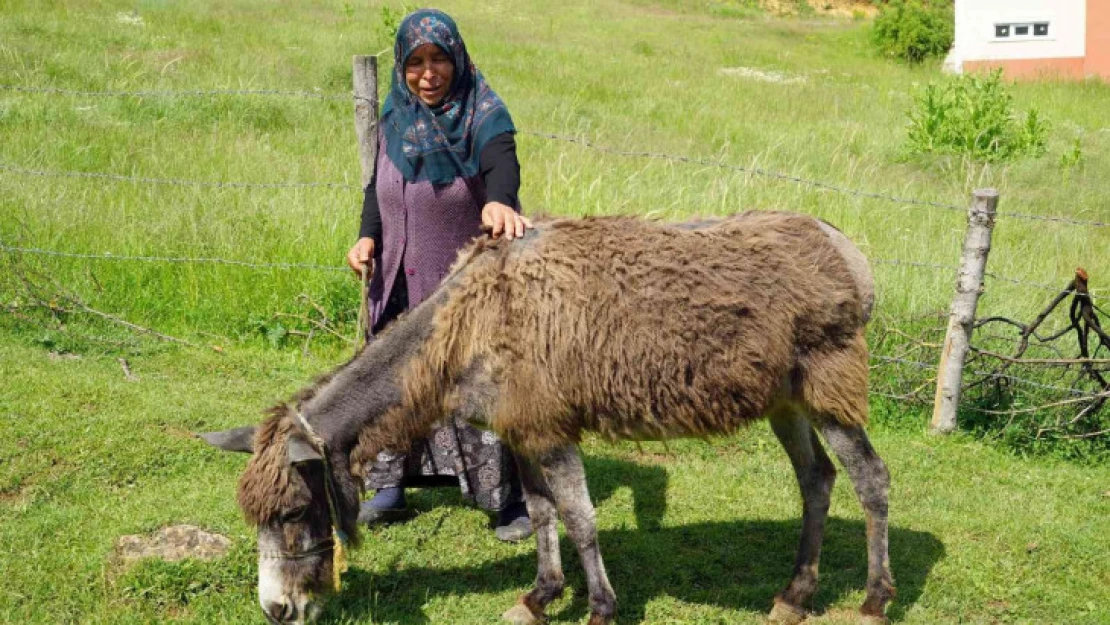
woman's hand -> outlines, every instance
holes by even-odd
[[[503,234],[510,240],[523,237],[526,228],[535,228],[530,220],[520,215],[507,205],[497,202],[488,202],[482,210],[482,225],[491,229],[490,234],[492,238],[498,238]]]
[[[347,261],[352,270],[358,275],[361,276],[364,265],[367,265],[374,256],[374,240],[369,237],[364,237],[359,239],[347,254]]]

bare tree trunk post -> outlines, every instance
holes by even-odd
[[[353,76],[355,128],[358,145],[361,169],[361,188],[365,189],[373,177],[379,147],[377,129],[379,108],[378,103],[377,60],[375,56],[355,55],[353,59]],[[368,284],[373,268],[373,258],[368,265],[363,268],[358,321],[359,328],[356,343],[356,353],[369,338],[371,322],[368,301]]]
[[[974,200],[968,214],[968,226],[965,236],[958,275],[956,293],[951,306],[949,321],[938,367],[936,392],[930,430],[937,434],[948,434],[957,428],[957,410],[960,397],[964,362],[967,354],[978,301],[982,288],[986,264],[991,245],[992,230],[994,226],[999,193],[993,189],[981,189],[974,192]]]
[[[362,174],[361,183],[363,189],[369,184],[373,174],[378,150],[377,131],[378,112],[377,57],[356,55],[353,59],[353,76],[355,127],[358,144]]]

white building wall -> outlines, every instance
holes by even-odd
[[[1086,0],[955,0],[955,44],[946,64],[960,72],[964,61],[1029,59],[1074,58],[1085,56],[1086,20]],[[1050,25],[1048,37],[999,39],[995,37],[995,25],[999,23],[1026,23],[1047,21]]]

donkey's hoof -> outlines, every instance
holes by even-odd
[[[777,625],[797,625],[806,619],[806,612],[801,608],[776,600],[768,617],[768,622]]]
[[[502,619],[514,625],[537,625],[545,622],[546,619],[536,617],[530,609],[523,603],[518,603],[502,614]]]
[[[880,615],[861,615],[861,625],[889,625],[890,621],[886,616]]]

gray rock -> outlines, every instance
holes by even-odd
[[[168,561],[177,561],[187,558],[210,560],[224,556],[230,548],[232,540],[221,535],[207,532],[198,527],[184,524],[162,528],[152,535],[145,536],[137,535],[126,535],[119,538],[116,547],[116,555],[124,563],[131,563],[143,558],[153,557]]]

